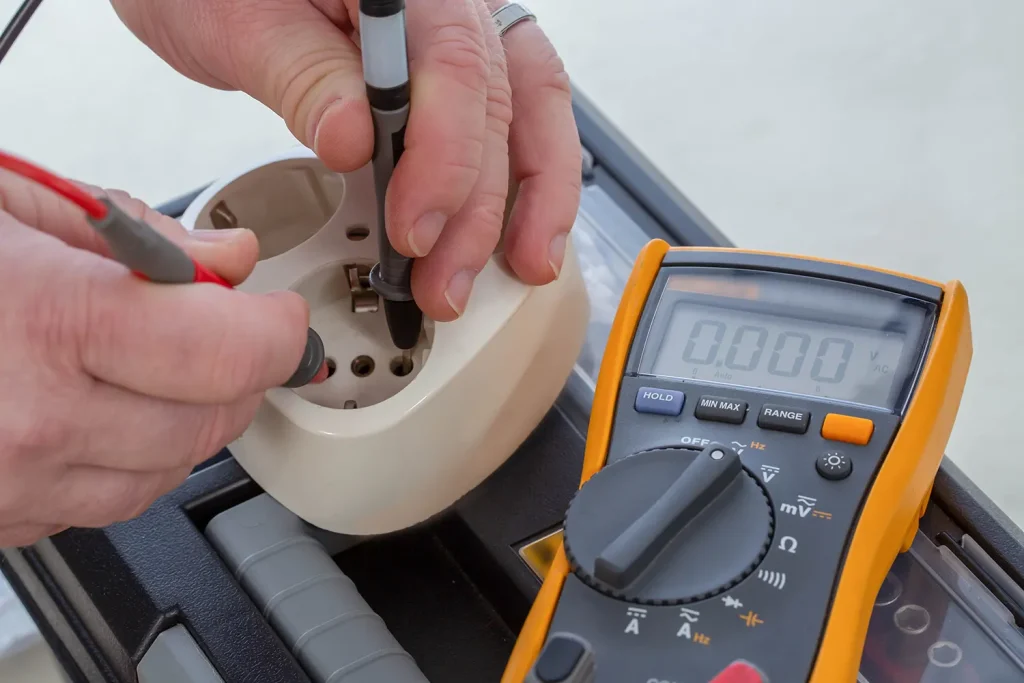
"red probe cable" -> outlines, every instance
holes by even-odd
[[[48,188],[79,206],[91,217],[95,219],[103,219],[107,213],[107,208],[102,202],[67,180],[32,163],[9,154],[0,150],[0,167],[9,170],[15,174]]]
[[[108,216],[108,207],[104,202],[88,193],[71,182],[31,162],[0,150],[0,168],[6,169],[21,177],[34,182],[53,191],[83,209],[91,219],[100,220]],[[229,288],[234,287],[229,282],[193,259],[194,273],[193,282],[198,283],[213,283]],[[142,279],[148,279],[144,273],[133,270],[133,274]]]
[[[73,203],[86,212],[90,223],[101,232],[115,253],[136,277],[147,280],[155,278],[161,282],[186,283],[212,283],[231,289],[235,288],[231,283],[190,257],[180,246],[174,244],[148,224],[126,215],[122,210],[111,202],[94,197],[69,181],[30,162],[0,150],[0,167],[49,189]],[[317,384],[326,380],[331,373],[324,357],[323,342],[311,327],[307,333],[307,347],[298,370],[285,386],[294,388],[309,383]],[[308,377],[315,366],[315,375]],[[151,276],[140,270],[150,270]],[[115,240],[115,233],[121,238]]]

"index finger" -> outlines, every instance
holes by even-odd
[[[407,14],[411,91],[410,113],[405,135],[404,152],[396,168],[387,193],[386,212],[388,235],[396,250],[409,257],[420,257],[429,253],[447,222],[465,203],[478,179],[483,156],[490,61],[482,27],[472,0],[420,0],[408,5]],[[359,26],[365,42],[367,27]]]
[[[153,209],[143,202],[122,191],[102,189],[82,183],[74,183],[96,196],[105,196],[131,217],[146,223],[173,242],[184,248],[191,256],[235,285],[245,280],[251,273],[258,259],[258,241],[253,233],[245,229],[189,232],[176,220]],[[110,248],[99,234],[88,222],[82,209],[51,191],[13,173],[0,169],[0,209],[24,224],[53,236],[73,247],[93,252],[108,258],[112,256]]]
[[[175,286],[154,284],[137,279],[119,265],[86,252],[78,252],[59,245],[71,254],[53,261],[60,271],[46,274],[50,286],[46,290],[51,300],[42,303],[68,326],[82,369],[94,378],[147,396],[198,404],[234,403],[242,398],[284,384],[297,369],[306,346],[309,312],[305,301],[293,292],[255,295],[210,284]]]

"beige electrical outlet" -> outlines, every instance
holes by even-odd
[[[195,199],[181,219],[188,229],[215,229],[238,225],[254,230],[262,243],[259,264],[240,289],[258,293],[291,288],[310,302],[312,326],[323,339],[333,375],[323,384],[296,389],[270,389],[252,425],[230,448],[240,464],[273,497],[311,524],[343,534],[376,534],[406,528],[439,513],[485,479],[513,453],[550,408],[572,370],[583,343],[589,316],[589,303],[571,239],[559,280],[541,288],[520,283],[497,251],[479,275],[464,316],[452,323],[426,323],[421,341],[409,359],[390,342],[380,300],[366,283],[366,273],[376,260],[376,207],[370,167],[348,174],[331,173],[306,148],[299,148],[216,182]]]

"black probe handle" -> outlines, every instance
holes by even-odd
[[[411,95],[407,50],[404,0],[360,0],[360,30],[363,49],[363,72],[374,128],[374,147],[372,161],[378,216],[377,224],[379,261],[369,273],[370,286],[383,298],[386,319],[392,340],[398,348],[406,350],[413,348],[419,340],[423,316],[412,295],[411,284],[412,259],[396,251],[388,238],[385,219],[385,197],[394,170],[404,151],[404,137],[409,114]]]
[[[306,348],[298,368],[290,379],[282,386],[286,388],[297,388],[309,384],[320,372],[325,362],[325,348],[321,338],[315,330],[308,328]]]

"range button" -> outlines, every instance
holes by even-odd
[[[741,424],[746,417],[748,406],[746,402],[728,398],[715,396],[700,396],[694,414],[697,419],[723,422],[733,424]]]
[[[757,423],[760,428],[799,434],[805,434],[809,426],[810,414],[806,410],[789,406],[774,404],[764,404],[761,409]]]

